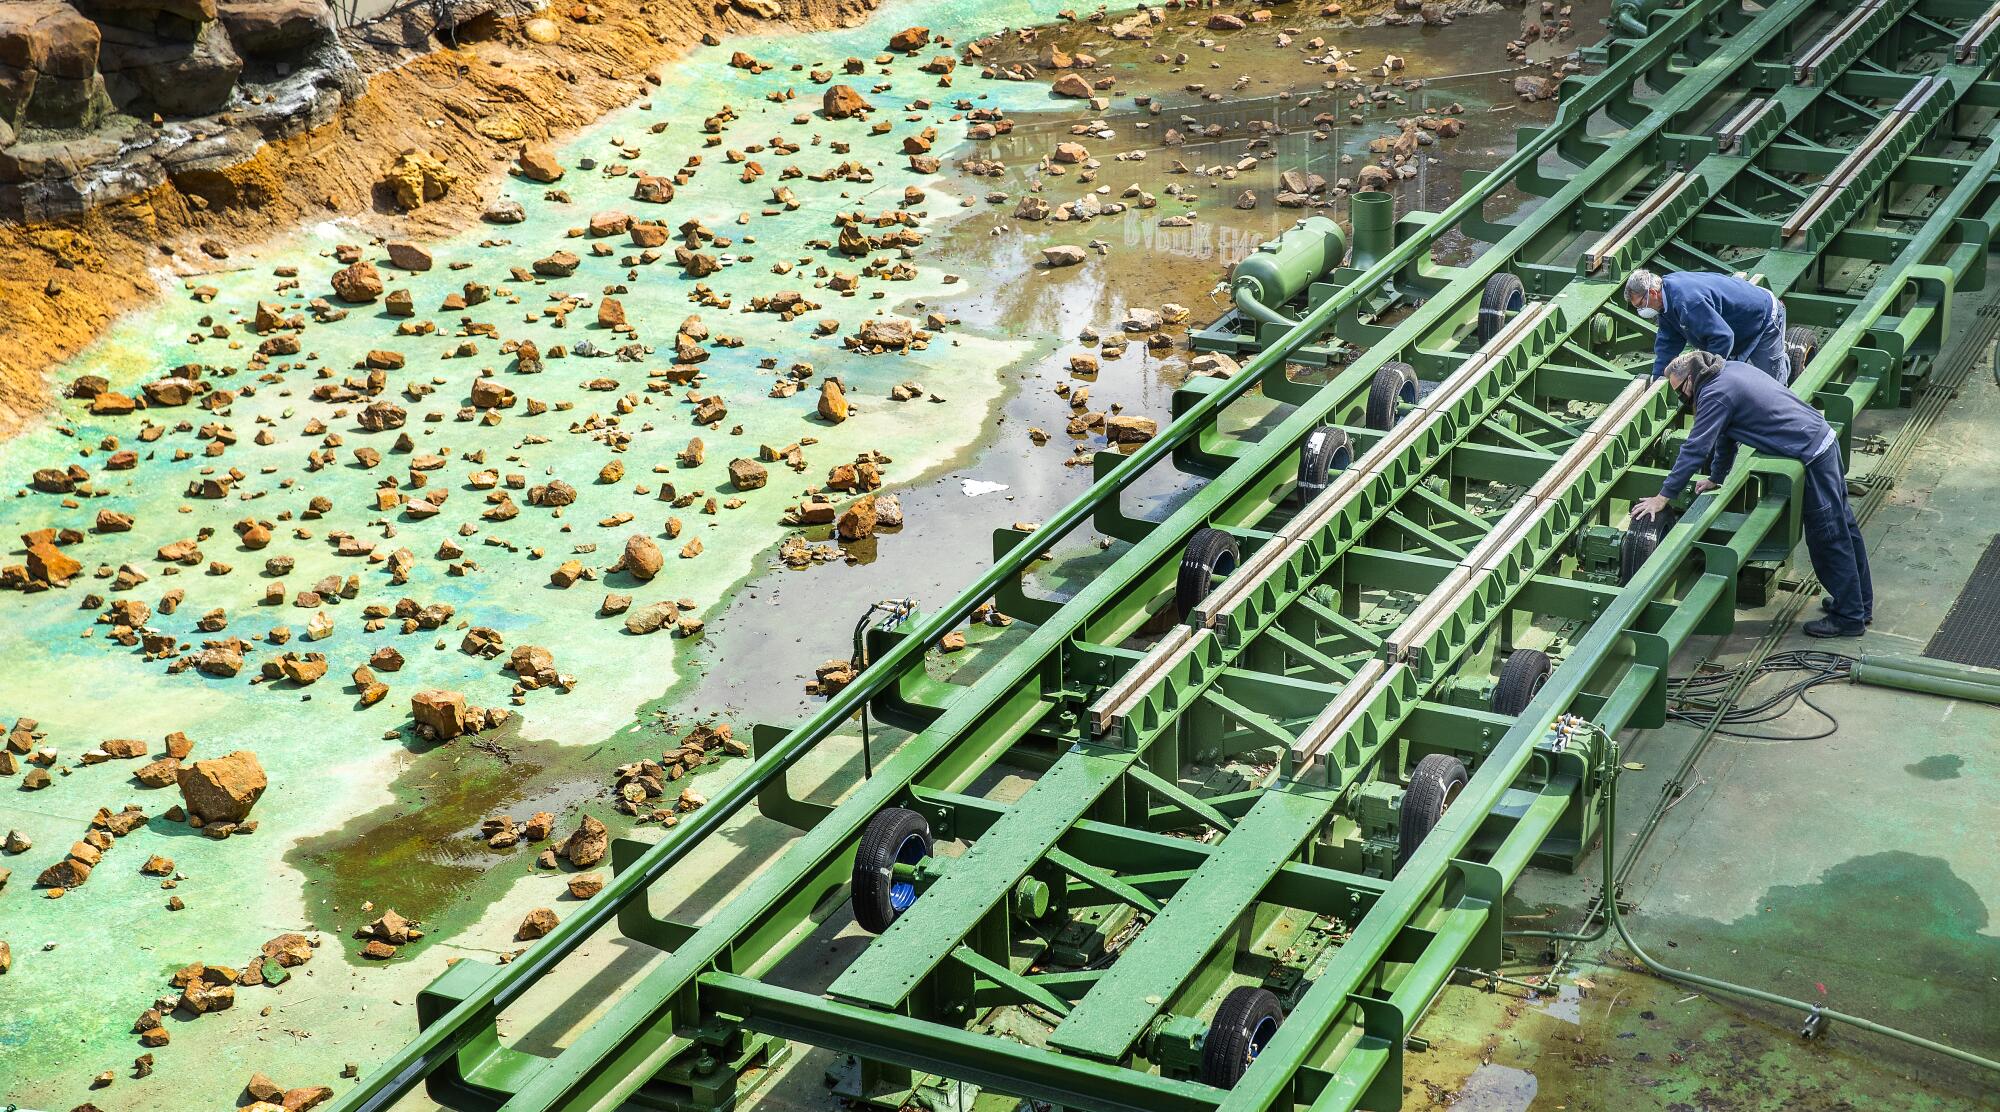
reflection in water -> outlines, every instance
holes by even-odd
[[[1534,1074],[1522,1069],[1487,1063],[1476,1068],[1450,1106],[1459,1112],[1526,1112],[1537,1092],[1538,1084]]]

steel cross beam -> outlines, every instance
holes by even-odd
[[[1646,174],[1645,156],[1660,143],[1701,154],[1670,132],[1742,72],[1758,73],[1760,51],[1811,6],[1792,0],[1738,21],[1725,44],[1673,78],[1622,138],[1588,140],[1584,126],[1599,107],[1634,115],[1620,99],[1639,74],[1663,73],[1676,44],[1694,39],[1729,6],[1714,0],[1654,16],[1652,35],[1612,45],[1607,73],[1569,88],[1555,127],[1528,137],[1514,159],[1304,316],[1304,323],[1227,383],[1189,392],[1191,404],[1160,437],[1110,469],[1098,487],[997,563],[969,592],[901,638],[857,683],[779,745],[763,751],[740,779],[616,878],[607,892],[504,972],[462,962],[427,999],[420,1040],[342,1099],[341,1108],[378,1108],[433,1072],[461,1107],[613,1108],[691,1043],[686,1033],[731,1002],[780,997],[747,1021],[920,1068],[977,1070],[979,1054],[911,1027],[931,1051],[876,1037],[902,1021],[820,1022],[842,1006],[747,989],[726,977],[753,978],[797,939],[797,927],[851,858],[859,827],[874,810],[928,786],[956,789],[1060,708],[1066,696],[1043,691],[1043,669],[1074,657],[1077,639],[1127,631],[1167,558],[1198,524],[1247,525],[1270,512],[1281,469],[1311,426],[1346,408],[1377,367],[1463,321],[1470,294],[1509,261],[1541,258],[1593,199],[1614,200]],[[1229,1095],[1176,1081],[1175,1099],[1270,1108],[1285,1094],[1329,1108],[1356,1106],[1392,1065],[1402,1029],[1492,917],[1500,888],[1518,874],[1590,772],[1580,756],[1552,755],[1537,744],[1556,710],[1577,705],[1612,727],[1642,711],[1670,649],[1730,598],[1732,568],[1783,524],[1785,467],[1751,460],[1724,489],[1744,511],[1724,515],[1720,500],[1701,501],[1640,579],[1608,606],[1535,706],[1480,763],[1473,785],[1395,881],[1370,901],[1360,928],[1318,978],[1252,1072]],[[931,724],[712,921],[677,941],[672,954],[555,1060],[505,1050],[491,1035],[491,1019],[611,917],[643,927],[643,890],[744,804],[781,782],[785,769],[859,704],[900,690],[926,647],[987,597],[1015,582],[1035,553],[1091,516],[1115,516],[1118,493],[1159,460],[1203,440],[1215,414],[1256,385],[1299,407],[1256,446],[1236,453],[1205,490],[1139,541],[1105,575],[1047,618],[996,670],[944,706]],[[1865,302],[1813,291],[1806,302],[1843,315],[1805,381],[1841,421],[1897,375],[1900,358],[1940,325],[1950,291],[1983,255],[1994,215],[1977,207],[1994,169],[1991,144],[1962,163],[1960,185],[1906,237],[1856,241],[1893,259]],[[1537,181],[1536,158],[1563,143],[1597,160],[1394,330],[1366,356],[1314,394],[1283,382],[1282,363],[1457,223],[1475,223],[1479,204],[1502,183]],[[1030,1067],[1010,1067],[1032,1095],[1142,1106],[1163,1092],[1156,1074],[1039,1052]],[[1911,7],[1903,2],[1863,21],[1850,57],[1773,96],[1793,121]],[[1459,859],[1475,829],[1532,763],[1550,766],[1510,830],[1483,862]],[[1556,458],[1528,437],[1511,448],[1466,444],[1460,454],[1541,475]],[[1992,104],[1991,87],[1979,87],[1992,53],[1981,40],[1973,63],[1946,69],[1953,104]],[[1831,217],[1823,238],[1764,256],[1802,276],[1817,255],[1841,242],[1852,213]],[[1586,688],[1586,666],[1629,644],[1643,657],[1606,692]],[[1868,192],[1891,190],[1913,166],[1916,146],[1867,162]],[[1574,328],[1610,295],[1610,283],[1578,281],[1559,296]],[[1634,241],[1633,260],[1663,247],[1688,217],[1674,204],[1639,222],[1659,235]],[[1698,158],[1708,204],[1749,159],[1734,164]],[[1045,856],[1086,827],[1071,820],[1037,854],[1027,840],[1013,854]],[[1771,142],[1758,117],[1730,146],[1755,152]],[[1171,903],[1193,877],[1171,877],[1140,896]],[[1381,963],[1394,940],[1417,940],[1417,962]],[[1537,381],[1589,385],[1585,372],[1542,369]],[[1122,752],[1093,760],[1143,769]],[[1088,793],[1101,775],[1087,767],[1078,781]],[[1522,595],[1557,589],[1541,575]],[[1440,891],[1447,876],[1463,882],[1456,897]],[[1362,1022],[1335,1028],[1342,1014],[1359,1014]]]

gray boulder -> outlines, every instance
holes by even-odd
[[[192,41],[181,41],[107,24],[99,64],[114,103],[136,115],[155,112],[170,116],[204,115],[219,110],[228,103],[244,66],[219,20],[203,24]]]

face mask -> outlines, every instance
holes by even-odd
[[[1649,307],[1645,307],[1637,310],[1638,315],[1643,319],[1650,321],[1656,319],[1659,315],[1659,310]]]

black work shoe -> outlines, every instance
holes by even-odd
[[[1866,628],[1864,623],[1847,621],[1830,615],[1807,623],[1801,629],[1806,636],[1817,638],[1857,638],[1864,635]]]
[[[1820,602],[1820,606],[1823,613],[1831,615],[1833,611],[1833,601],[1831,596],[1823,596]],[[1872,626],[1873,619],[1872,612],[1864,618],[1864,625]]]

